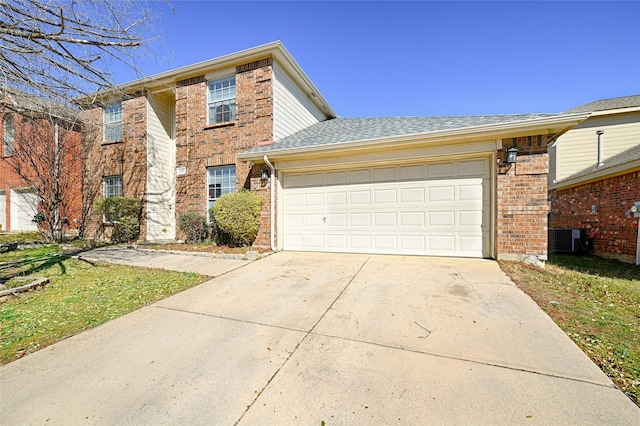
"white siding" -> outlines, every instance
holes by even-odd
[[[274,141],[277,141],[296,132],[312,125],[326,118],[322,112],[315,106],[285,73],[285,72],[274,64],[273,69],[274,129]]]
[[[174,132],[174,110],[175,100],[172,95],[148,95],[147,144],[147,241],[175,239],[176,228],[175,223],[175,157]]]
[[[596,131],[603,130],[602,141],[602,159],[606,166],[606,159],[634,146],[640,144],[640,112],[636,112],[591,118],[577,126],[559,138],[556,142],[555,152],[550,152],[551,165],[549,178],[551,183],[561,180],[597,163],[598,143]]]
[[[33,190],[27,189],[10,189],[11,229],[13,231],[37,231],[37,226],[32,220],[37,212],[38,198],[37,194]]]

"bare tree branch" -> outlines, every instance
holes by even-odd
[[[153,26],[160,3],[141,0],[85,0],[81,1],[67,0],[0,0],[0,86],[13,88],[63,104],[69,105],[77,98],[98,90],[111,89],[114,85],[113,76],[109,71],[116,62],[137,72],[136,61],[152,39],[157,36]]]

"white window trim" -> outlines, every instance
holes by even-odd
[[[226,123],[231,123],[236,121],[237,115],[237,78],[236,74],[230,74],[228,75],[220,76],[217,78],[207,79],[206,83],[207,97],[207,102],[206,107],[207,115],[206,120],[207,126],[213,126]],[[219,122],[211,122],[210,109],[210,105],[213,103],[224,102],[230,100],[236,100],[236,109],[231,120]],[[229,79],[234,77],[234,82],[235,94],[233,97],[220,99],[213,101],[210,98],[210,93],[209,84],[217,81]]]
[[[229,193],[233,193],[237,192],[237,169],[235,164],[228,164],[230,165],[213,166],[206,168],[206,189],[205,206],[206,216],[208,221],[210,222],[209,211],[210,207],[209,204],[210,200],[209,193],[209,186],[210,182],[209,175],[209,170],[214,169],[233,168],[234,173],[233,190],[232,192],[226,192]],[[227,194],[223,193],[220,196]],[[214,200],[214,202],[219,198],[219,197]]]
[[[116,102],[103,106],[103,142],[117,142],[122,141],[123,137],[123,106],[121,101]],[[120,120],[107,123],[107,108],[117,104],[120,104]],[[115,124],[120,122],[121,135],[120,139],[111,139],[107,140],[107,126]]]

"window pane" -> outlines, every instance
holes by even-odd
[[[209,208],[213,207],[215,201],[224,194],[236,192],[236,174],[235,165],[227,166],[212,167],[208,168],[208,204]]]
[[[208,95],[209,117],[209,124],[221,123],[235,120],[236,116],[236,105],[235,101],[236,93],[236,86],[235,75],[227,78],[208,82],[209,91]]]
[[[104,198],[118,197],[122,196],[122,176],[112,176],[110,177],[105,177],[103,181],[103,194]]]
[[[6,115],[4,119],[4,127],[3,150],[3,156],[10,156],[14,154],[14,145],[15,135],[14,120],[12,115]]]
[[[115,141],[122,140],[122,103],[119,102],[105,107],[104,110],[104,121],[105,125],[104,140],[107,141]]]

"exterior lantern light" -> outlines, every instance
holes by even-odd
[[[507,160],[506,160],[508,164],[512,164],[517,162],[517,155],[518,149],[514,147],[510,147],[512,148],[507,149]]]
[[[270,176],[270,169],[268,168],[263,168],[261,172],[261,181],[263,181],[263,182],[268,180]]]

